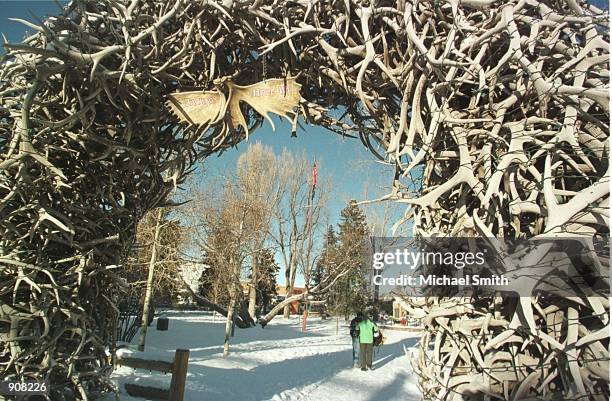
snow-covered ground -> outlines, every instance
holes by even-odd
[[[169,331],[155,331],[155,321],[148,330],[146,353],[135,352],[135,346],[120,352],[132,352],[133,356],[162,360],[172,360],[175,348],[190,348],[189,367],[186,388],[185,401],[261,401],[265,400],[282,401],[386,401],[391,400],[416,401],[421,399],[405,350],[409,350],[417,344],[418,336],[413,333],[388,330],[384,332],[387,341],[374,355],[374,370],[365,372],[352,368],[351,344],[346,323],[340,319],[338,336],[336,333],[336,319],[323,320],[316,318],[309,319],[307,332],[302,332],[297,317],[287,320],[277,317],[265,328],[236,329],[228,358],[222,357],[224,320],[201,312],[167,312],[170,322]],[[171,375],[119,367],[113,375],[120,388],[122,400],[137,401],[142,399],[128,396],[123,386],[124,382],[168,388]]]

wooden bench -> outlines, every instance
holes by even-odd
[[[150,360],[129,356],[117,356],[117,364],[123,366],[152,371],[157,371],[172,374],[170,389],[162,389],[155,387],[125,383],[125,389],[130,396],[149,398],[167,401],[183,401],[184,397],[187,370],[188,368],[189,350],[181,349],[176,349],[175,356],[173,362],[154,360]]]

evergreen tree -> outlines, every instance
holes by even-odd
[[[337,246],[338,240],[333,226],[329,225],[324,238],[324,244],[323,249],[317,261],[315,268],[312,273],[311,282],[311,288],[318,286],[333,270],[337,253]]]
[[[235,241],[232,230],[228,227],[222,219],[212,219],[209,223],[209,228],[206,251],[204,253],[203,263],[206,267],[203,271],[199,281],[199,292],[205,297],[217,304],[227,308],[230,302],[230,287],[238,285],[239,278],[228,266],[229,261],[237,260],[239,257],[236,250]]]
[[[338,243],[336,247],[336,257],[337,265],[343,268],[350,267],[350,272],[338,280],[331,291],[328,302],[334,313],[348,316],[365,308],[370,298],[368,280],[369,265],[367,257],[369,248],[368,241],[369,231],[366,221],[366,216],[353,199],[352,199],[347,206],[341,211],[341,219],[339,226]]]
[[[229,303],[229,297],[223,278],[219,275],[219,271],[211,266],[209,263],[214,262],[210,257],[204,257],[204,263],[207,267],[202,272],[199,282],[198,290],[201,295],[209,299],[213,302],[226,308]]]
[[[280,269],[274,258],[274,253],[272,249],[267,248],[262,250],[258,254],[258,259],[257,263],[258,269],[257,285],[256,290],[257,295],[256,302],[259,312],[264,311],[273,303],[277,295],[276,281],[279,270]]]

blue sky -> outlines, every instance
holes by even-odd
[[[331,217],[337,216],[342,208],[352,199],[361,200],[383,194],[385,185],[388,188],[393,178],[393,167],[377,162],[368,149],[364,147],[359,139],[344,138],[321,127],[306,125],[303,130],[298,130],[297,137],[291,137],[291,127],[287,122],[283,122],[279,119],[275,119],[276,132],[272,131],[271,125],[267,121],[255,133],[251,134],[248,141],[241,142],[237,147],[231,149],[220,156],[207,158],[203,166],[207,175],[214,176],[225,171],[234,169],[238,157],[251,143],[260,142],[270,147],[279,155],[284,148],[296,154],[304,153],[313,164],[316,160],[320,180],[329,177],[334,182],[334,191],[330,205]]]

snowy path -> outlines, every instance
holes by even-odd
[[[415,334],[386,330],[387,343],[375,354],[373,371],[364,372],[352,368],[350,338],[345,324],[341,321],[338,336],[335,320],[310,319],[307,333],[301,333],[297,318],[288,321],[278,317],[265,328],[237,329],[232,340],[230,357],[222,358],[222,345],[224,321],[200,313],[167,313],[170,318],[170,330],[165,332],[155,331],[155,321],[147,336],[146,358],[171,360],[175,348],[190,348],[190,360],[186,390],[185,401],[262,401],[266,400],[279,401],[385,401],[389,400],[418,401],[421,397],[404,350],[413,347],[417,341]],[[144,371],[121,367],[114,374],[116,381],[168,387],[171,377]],[[143,400],[122,394],[121,400]],[[134,351],[135,356],[144,354]]]

